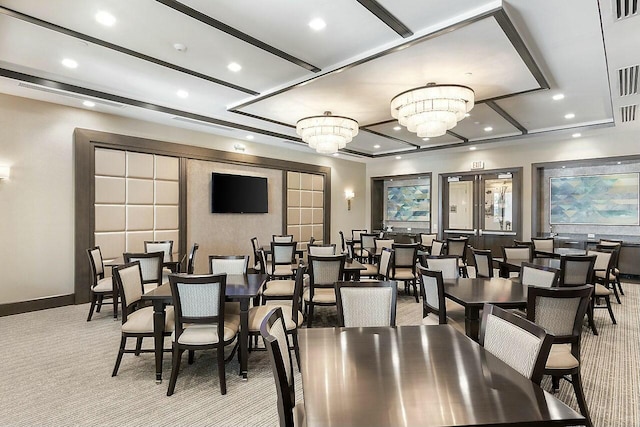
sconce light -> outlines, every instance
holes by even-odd
[[[355,193],[351,190],[345,190],[345,198],[347,201],[347,207],[350,212],[351,209],[351,200],[355,197]]]
[[[10,177],[10,167],[8,166],[0,166],[0,179],[9,179]]]
[[[240,152],[244,152],[246,148],[246,146],[244,144],[236,143],[233,147],[235,151]]]

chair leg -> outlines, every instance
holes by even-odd
[[[617,324],[614,314],[612,310],[610,298],[608,295],[605,298],[605,302],[611,319],[613,324]]]
[[[614,292],[614,295],[618,304],[621,304],[620,295],[619,297],[618,289],[617,289],[615,281],[613,283],[609,282],[609,284],[612,284],[612,288]]]
[[[556,394],[559,390],[559,385],[561,377],[559,376],[552,376],[552,393]]]
[[[419,303],[419,299],[417,287],[417,280],[415,279],[411,281],[413,287],[416,303]]]
[[[126,343],[126,336],[123,335],[121,338],[121,341],[118,354],[114,368],[112,373],[112,377],[117,375],[121,361],[123,356]]]
[[[292,336],[294,351],[299,371],[300,373],[301,371],[300,356],[299,350],[298,337],[297,330],[292,331]]]
[[[135,354],[136,356],[140,356],[140,355],[142,344],[143,337],[138,337],[136,343]]]
[[[625,294],[621,285],[621,282],[617,274],[615,278],[615,282],[614,287],[616,283],[619,289],[620,294],[624,296]]]
[[[307,327],[310,328],[312,327],[313,316],[314,312],[314,305],[312,302],[308,302],[308,312]]]
[[[118,316],[118,311],[119,295],[116,289],[115,291],[114,289],[112,298],[113,300],[113,306],[114,318],[118,319],[117,318]]]
[[[224,395],[227,393],[226,384],[225,358],[224,355],[224,346],[222,342],[220,342],[220,347],[218,347],[217,352],[218,366],[220,386],[221,390],[221,394]]]
[[[103,301],[103,295],[101,294],[99,295],[98,296],[97,306],[96,309],[96,313],[100,313],[102,307]]]
[[[171,396],[174,392],[178,374],[179,374],[180,364],[182,352],[176,343],[173,344],[172,359],[172,369],[168,388],[167,392],[167,396]]]
[[[194,363],[195,350],[188,350],[188,364],[190,365]]]
[[[593,427],[593,426],[588,409],[582,385],[580,372],[572,375],[572,383],[576,396],[577,401],[581,414],[585,417],[586,421],[588,427]]]
[[[594,312],[595,298],[592,298],[590,304],[590,305],[587,311],[587,316],[589,325],[594,335],[598,336],[598,332],[594,321]]]
[[[89,314],[87,318],[87,322],[91,321],[92,317],[96,304],[97,300],[97,296],[92,292],[91,298],[91,302]]]

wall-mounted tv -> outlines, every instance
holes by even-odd
[[[216,173],[212,173],[212,213],[268,213],[268,201],[267,178]]]

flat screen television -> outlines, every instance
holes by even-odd
[[[212,173],[212,213],[268,213],[268,201],[267,178],[216,173]]]

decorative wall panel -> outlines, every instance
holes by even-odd
[[[559,177],[550,177],[550,224],[587,224],[610,225],[639,225],[639,173],[627,173],[625,174],[610,174],[583,176]]]
[[[430,221],[430,186],[426,185],[414,185],[410,186],[389,186],[387,189],[387,219],[390,221]]]
[[[323,205],[324,195],[324,177],[321,175],[310,174],[309,173],[291,172],[287,172],[287,233],[294,235],[294,240],[299,242],[298,247],[305,249],[312,236],[318,244],[323,242],[324,224],[324,209]]]

